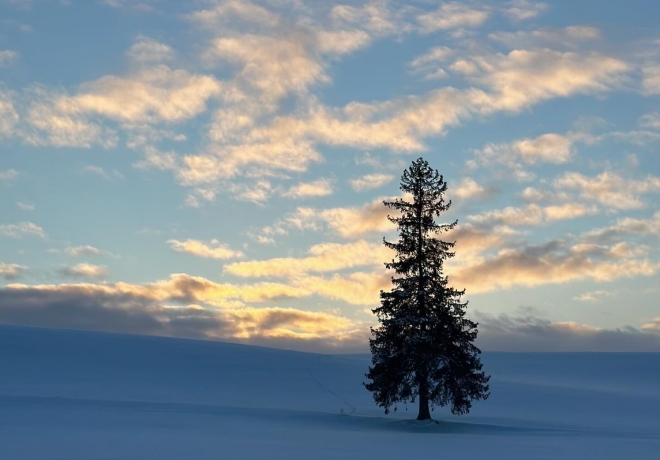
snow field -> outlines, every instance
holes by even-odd
[[[0,460],[186,459],[408,459],[487,459],[660,459],[660,354],[524,354],[484,353],[484,369],[492,375],[490,400],[475,403],[470,415],[457,418],[444,409],[432,412],[438,423],[415,422],[416,407],[399,405],[398,412],[385,416],[362,385],[370,356],[330,356],[221,343],[100,333],[0,326]]]

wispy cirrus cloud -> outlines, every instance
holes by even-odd
[[[450,57],[452,57],[457,52],[445,46],[437,46],[432,48],[425,53],[417,57],[409,63],[413,73],[420,74],[427,80],[439,79],[447,77],[449,75],[443,67]]]
[[[91,165],[87,165],[82,168],[82,172],[97,175],[106,179],[123,179],[125,176],[115,169],[110,172],[106,172],[102,167]]]
[[[391,260],[393,256],[390,250],[386,248],[381,244],[373,244],[363,240],[344,244],[336,243],[324,243],[312,246],[308,251],[308,255],[300,258],[291,257],[233,263],[225,266],[225,271],[231,274],[243,277],[282,277],[286,278],[300,276],[310,273],[336,272],[345,269],[366,266],[381,266],[386,260]]]
[[[391,231],[395,227],[386,219],[389,212],[382,203],[382,199],[377,199],[361,206],[320,209],[309,207],[299,207],[293,212],[286,215],[273,224],[263,228],[256,238],[262,242],[272,242],[275,236],[288,234],[291,229],[301,231],[308,230],[319,232],[327,228],[332,232],[344,238],[359,238],[370,233]]]
[[[589,177],[577,172],[567,172],[555,180],[555,187],[559,189],[574,190],[579,193],[581,198],[588,201],[597,203],[610,210],[626,210],[643,208],[644,206],[641,196],[648,193],[655,193],[660,192],[660,178],[652,176],[639,180],[625,178],[611,171],[606,171],[594,177]]]
[[[654,63],[645,65],[642,69],[642,90],[644,94],[649,96],[654,95],[660,94],[660,64]]]
[[[333,192],[332,180],[321,178],[311,182],[304,182],[293,186],[283,193],[282,196],[287,197],[300,199],[301,198],[321,197],[331,195]]]
[[[513,0],[505,3],[504,14],[515,21],[520,21],[534,18],[538,16],[549,8],[548,3],[525,0]]]
[[[116,146],[119,141],[117,130],[100,121],[98,117],[117,123],[130,133],[133,129],[144,130],[144,125],[159,123],[173,124],[191,119],[206,110],[208,99],[220,96],[221,84],[212,76],[195,74],[183,69],[173,69],[165,65],[157,64],[140,68],[134,73],[124,77],[108,75],[80,86],[78,92],[72,95],[41,86],[29,88],[22,97],[27,100],[22,128],[16,133],[28,143],[36,145],[87,147],[97,144],[107,148]]]
[[[18,172],[13,169],[9,169],[4,171],[0,171],[0,182],[8,182],[14,179],[18,176]]]
[[[9,137],[14,135],[16,127],[19,121],[19,116],[14,105],[14,93],[6,89],[2,86],[0,86],[0,137]]]
[[[337,108],[323,106],[310,95],[316,85],[329,83],[325,53],[342,54],[366,45],[372,38],[395,33],[404,20],[391,7],[373,3],[362,7],[337,6],[331,9],[329,17],[312,28],[306,15],[292,26],[273,10],[248,2],[219,2],[209,9],[193,12],[188,18],[214,35],[202,56],[209,65],[230,65],[234,75],[225,81],[161,64],[174,56],[169,46],[141,36],[128,52],[128,58],[141,65],[127,76],[110,75],[82,85],[76,94],[50,95],[50,102],[33,105],[26,118],[32,128],[22,136],[32,143],[65,146],[118,145],[118,132],[91,120],[99,116],[119,124],[146,154],[141,166],[172,169],[182,185],[196,188],[189,201],[196,206],[214,197],[209,191],[245,175],[253,176],[305,171],[310,163],[323,160],[316,145],[342,145],[360,149],[387,148],[396,151],[423,151],[425,138],[444,134],[448,128],[479,114],[503,110],[519,110],[549,98],[611,90],[629,68],[621,61],[592,53],[562,53],[546,49],[514,51],[507,55],[469,55],[448,67],[450,71],[487,90],[440,88],[420,97],[407,97],[375,104],[353,103]],[[183,123],[207,111],[213,98],[223,103],[215,112],[207,134],[210,144],[197,153],[182,156],[159,152],[145,136],[137,133],[138,126]],[[453,2],[417,17],[427,30],[481,25],[490,13],[485,9],[472,8]],[[233,188],[238,198],[263,203],[272,193],[261,179],[248,191],[245,184]],[[435,48],[412,63],[421,68],[450,55],[449,49]],[[302,116],[279,114],[282,99],[295,96],[295,108]],[[218,33],[218,23],[231,30],[239,24],[248,25],[247,30],[236,30],[232,33]],[[355,44],[340,50],[336,44],[350,38]],[[578,35],[579,29],[568,29],[567,35]],[[577,65],[587,59],[589,66]]]
[[[479,184],[474,180],[470,178],[464,178],[458,185],[452,194],[456,196],[465,200],[476,197],[484,196],[490,192],[486,188]]]
[[[437,10],[422,14],[417,17],[423,31],[428,33],[440,30],[447,30],[465,27],[477,27],[483,24],[489,18],[489,10],[473,8],[465,4],[457,2],[442,3]]]
[[[172,60],[174,57],[174,51],[170,46],[147,37],[139,37],[135,44],[126,52],[128,59],[138,64],[143,64],[165,62]]]
[[[390,174],[375,173],[373,174],[368,174],[355,179],[350,180],[349,182],[353,190],[360,192],[361,191],[366,191],[375,189],[383,186],[389,183],[394,180],[394,176]]]
[[[599,290],[595,291],[591,291],[585,292],[573,298],[575,300],[582,302],[596,303],[602,298],[611,296],[612,294],[611,292],[604,290]]]
[[[157,11],[155,6],[153,5],[162,0],[102,0],[101,4],[102,3],[113,8],[121,8],[145,13],[149,13]]]
[[[244,252],[232,249],[228,245],[220,243],[218,240],[214,239],[207,243],[199,240],[189,239],[184,241],[174,240],[174,239],[167,242],[173,250],[177,252],[189,254],[205,258],[222,259],[231,259],[244,257]]]
[[[520,226],[537,226],[547,222],[577,218],[584,216],[597,214],[599,211],[598,207],[574,202],[544,206],[540,206],[536,204],[530,204],[524,207],[514,207],[512,206],[475,215],[468,216],[467,220],[476,224],[490,226],[497,225]]]
[[[18,59],[19,55],[16,51],[10,50],[0,50],[0,68],[10,66]]]
[[[36,209],[36,206],[33,204],[22,202],[16,202],[16,206],[20,209],[26,211],[32,211]]]
[[[574,48],[584,41],[598,39],[602,35],[599,29],[589,26],[570,26],[559,29],[555,28],[544,28],[531,31],[501,32],[493,32],[487,36],[492,40],[504,44],[512,48],[523,49],[528,49],[534,47],[543,47],[555,45],[559,45]]]
[[[217,2],[211,8],[197,11],[190,14],[188,19],[204,27],[214,29],[220,26],[230,26],[237,20],[243,21],[249,25],[256,24],[261,27],[276,27],[280,25],[281,19],[278,14],[266,8],[249,1],[234,1],[227,1]]]
[[[631,67],[619,59],[596,53],[563,52],[545,48],[532,50],[514,50],[507,54],[483,55],[464,58],[454,62],[449,68],[454,72],[464,75],[467,80],[491,89],[491,94],[485,95],[480,102],[482,112],[489,113],[500,110],[509,111],[517,111],[547,99],[570,96],[576,94],[589,94],[607,91],[620,87]]]
[[[21,238],[25,236],[35,236],[41,238],[45,238],[46,234],[43,229],[39,226],[31,222],[23,222],[15,224],[0,224],[0,236],[4,236],[14,238]]]
[[[48,252],[55,254],[64,254],[70,257],[76,258],[79,257],[101,257],[106,256],[116,258],[120,257],[108,251],[100,249],[91,245],[81,245],[79,246],[67,246],[64,250],[56,249],[50,249]]]
[[[107,277],[109,274],[109,269],[105,266],[86,263],[81,263],[74,266],[61,267],[58,271],[60,275],[70,278],[77,278],[98,279]]]
[[[22,265],[16,264],[9,264],[0,262],[0,276],[8,280],[14,280],[18,278],[27,271],[28,267]]]
[[[574,143],[580,139],[580,135],[572,133],[565,135],[548,133],[537,137],[520,139],[509,143],[489,144],[480,149],[476,150],[474,159],[468,160],[465,165],[473,169],[498,163],[507,167],[520,180],[529,180],[533,175],[525,169],[526,166],[541,163],[547,163],[560,164],[569,162],[574,154]]]
[[[646,323],[642,326],[642,330],[652,332],[656,332],[654,333],[660,332],[660,317],[658,317]]]
[[[660,112],[653,112],[642,116],[639,121],[640,125],[645,128],[660,129]]]
[[[81,92],[68,98],[64,97],[56,100],[56,105],[65,111],[69,109],[86,113],[101,115],[120,122],[135,123],[163,122],[174,123],[189,119],[206,110],[206,104],[209,98],[220,95],[221,85],[214,77],[207,75],[197,75],[182,69],[173,69],[164,65],[158,65],[138,71],[135,75],[128,77],[107,76],[83,85]]]

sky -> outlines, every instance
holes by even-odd
[[[420,156],[445,177],[453,207],[440,220],[459,224],[442,238],[456,242],[456,256],[444,266],[452,287],[465,290],[469,317],[480,323],[478,344],[486,351],[660,351],[660,154],[660,9],[655,0],[503,1],[365,0],[330,1],[278,0],[0,0],[0,323],[222,340],[310,351],[365,352],[380,292],[392,285],[383,264],[393,258],[381,241],[397,237],[382,201],[398,196],[401,172]]]

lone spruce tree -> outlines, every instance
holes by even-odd
[[[477,335],[477,324],[465,317],[467,302],[460,302],[465,290],[458,291],[448,285],[448,277],[443,274],[443,262],[455,255],[451,250],[456,242],[444,242],[437,236],[456,227],[457,220],[450,224],[437,224],[434,219],[451,207],[451,201],[445,202],[444,195],[448,187],[442,176],[420,157],[402,175],[400,189],[411,197],[412,202],[399,198],[392,201],[384,201],[384,205],[399,211],[400,217],[387,216],[389,220],[398,225],[399,239],[396,243],[384,240],[384,244],[395,251],[396,259],[384,266],[395,271],[390,292],[380,291],[381,306],[373,310],[381,323],[380,327],[371,329],[370,345],[372,356],[372,363],[366,376],[370,381],[364,385],[373,395],[375,402],[389,413],[390,407],[398,402],[419,402],[418,421],[431,419],[429,403],[440,406],[451,405],[452,413],[461,415],[469,412],[472,400],[486,399],[489,395],[488,376],[483,372],[479,356],[481,352],[473,343]]]

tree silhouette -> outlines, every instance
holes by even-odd
[[[366,376],[371,381],[364,386],[372,392],[375,402],[389,413],[389,408],[397,403],[419,400],[418,420],[431,419],[429,403],[441,406],[451,405],[452,414],[465,414],[469,412],[472,400],[486,399],[489,395],[488,376],[484,375],[479,357],[480,351],[473,343],[477,335],[476,324],[465,317],[467,302],[460,302],[465,290],[459,291],[448,285],[448,277],[443,274],[443,262],[455,255],[451,250],[456,243],[442,241],[437,236],[455,227],[457,223],[437,224],[434,219],[451,207],[451,201],[445,202],[444,195],[448,187],[442,176],[420,157],[402,175],[400,189],[411,201],[400,198],[383,203],[401,214],[397,217],[387,216],[398,227],[399,239],[395,242],[384,241],[385,245],[395,251],[395,260],[385,264],[386,268],[395,270],[390,291],[380,291],[381,305],[373,310],[381,323],[380,327],[371,329],[372,337],[370,341],[372,363]]]

